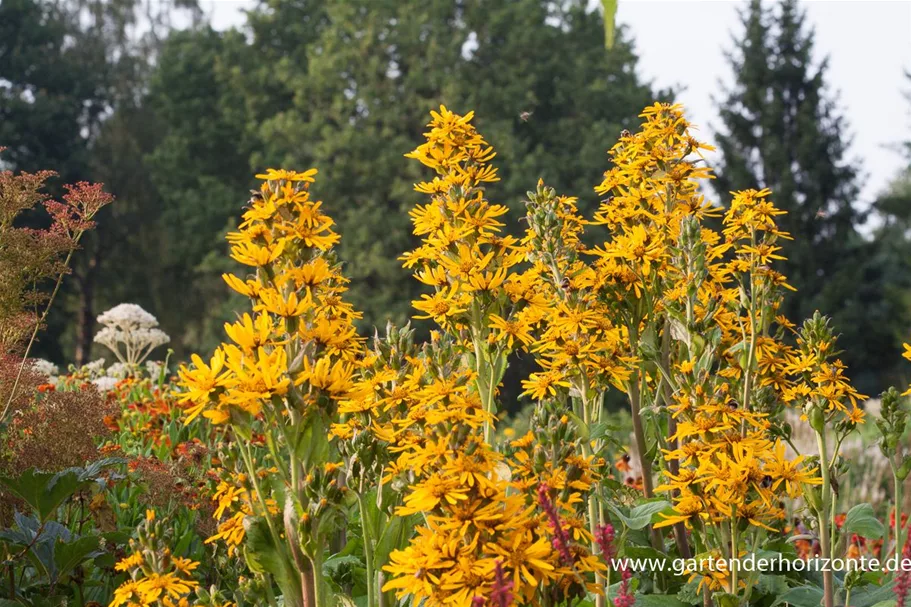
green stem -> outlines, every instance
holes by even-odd
[[[235,433],[236,442],[240,445],[242,457],[260,506],[263,512],[263,517],[266,521],[277,548],[282,544],[281,537],[275,526],[262,493],[249,444],[248,442],[239,437]]]
[[[486,413],[493,414],[492,407],[491,389],[492,378],[487,376],[491,368],[485,363],[484,351],[479,334],[475,330],[473,342],[477,375],[476,385],[483,409]],[[489,417],[484,420],[483,433],[484,439],[486,443],[490,444],[492,425]]]
[[[739,557],[739,550],[738,525],[736,515],[736,506],[732,512],[731,525],[731,588],[730,592],[736,596],[739,595],[739,582],[738,578],[739,570],[739,565],[735,563]]]
[[[372,532],[368,521],[366,507],[362,495],[358,493],[357,498],[362,529],[364,537],[363,538],[367,575],[366,583],[367,585],[367,603],[369,607],[373,607],[375,603],[375,593],[374,550]]]
[[[637,364],[629,381],[628,395],[630,400],[631,414],[637,452],[640,462],[643,479],[643,494],[646,499],[652,498],[654,494],[651,473],[651,464],[648,460],[646,439],[641,416],[641,395],[639,386],[640,376],[640,368]],[[629,327],[631,349],[634,354],[638,351],[638,322],[634,320]],[[663,542],[659,531],[650,526],[651,537],[653,548],[663,552]]]
[[[590,492],[588,496],[588,508],[589,530],[592,536],[591,548],[593,556],[599,554],[600,548],[596,540],[596,535],[599,522],[597,503],[597,497],[594,492]],[[593,416],[588,396],[588,384],[587,377],[583,376],[581,391],[582,393],[581,399],[582,405],[583,421],[586,427],[590,430],[592,420]],[[591,441],[585,438],[582,442],[582,449],[583,455],[587,460],[592,454]],[[605,596],[599,593],[595,597],[595,603],[596,607],[604,607],[605,603]],[[596,572],[596,582],[600,583],[604,580],[602,574]],[[600,403],[600,400],[596,397],[595,401]]]
[[[322,603],[323,598],[323,594],[322,582],[323,578],[322,571],[322,547],[318,545],[313,555],[309,557],[313,570],[314,607],[324,607]]]
[[[823,481],[822,490],[822,505],[817,514],[821,557],[827,562],[831,557],[831,538],[829,532],[829,517],[832,502],[830,470],[828,466],[828,459],[825,432],[817,432],[817,444],[822,470]],[[832,572],[830,567],[826,567],[823,573],[824,595],[824,607],[834,607],[834,581]]]

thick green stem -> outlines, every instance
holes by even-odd
[[[822,490],[822,503],[817,515],[819,530],[820,552],[824,562],[828,563],[831,558],[831,539],[829,531],[829,516],[832,500],[830,471],[828,463],[826,439],[824,431],[817,431],[817,443],[821,465],[823,481]],[[834,579],[831,569],[827,564],[823,573],[824,607],[834,607]]]
[[[254,491],[274,544],[279,549],[284,543],[280,534],[275,525],[273,518],[270,514],[259,482],[258,477],[249,443],[235,434],[235,439],[240,448],[243,462],[250,478]],[[285,601],[287,605],[300,605],[304,607],[316,607],[315,603],[307,601],[312,582],[312,575],[309,579],[306,571],[301,571],[300,588],[281,588],[285,594]],[[286,596],[290,590],[297,592],[300,596]],[[293,553],[299,547],[291,545],[290,549]],[[296,461],[292,459],[292,466],[297,465]]]
[[[684,522],[678,522],[673,525],[675,539],[680,556],[686,560],[692,557],[686,533]],[[664,371],[670,368],[670,324],[666,321],[662,340],[661,363],[658,370]],[[667,415],[668,423],[668,450],[675,451],[678,447],[678,442],[675,436],[677,432],[677,421],[668,411]],[[671,397],[671,385],[669,381],[669,374],[665,374],[665,380],[661,382],[662,398],[665,409],[670,405]],[[679,473],[679,462],[676,458],[668,461],[668,467],[671,474],[676,477]],[[679,495],[680,491],[676,489],[671,494],[675,497]]]
[[[312,567],[311,573],[313,577],[312,582],[312,586],[313,602],[309,604],[306,603],[306,594],[305,595],[305,607],[327,607],[321,602],[325,599],[322,584],[323,579],[322,572],[322,546],[319,546],[313,551],[313,555],[309,557]],[[310,590],[305,589],[305,594]]]
[[[599,521],[599,514],[596,494],[592,491],[588,497],[588,508],[589,530],[592,536],[591,549],[593,554],[598,554],[600,549],[596,540]],[[582,393],[581,402],[582,402],[583,420],[586,426],[590,429],[593,417],[592,404],[588,397],[588,382],[583,380],[581,389]],[[592,454],[591,441],[587,439],[582,441],[582,449],[583,455],[587,460]],[[605,596],[601,594],[596,594],[595,599],[595,603],[596,607],[604,607],[605,603]],[[602,583],[604,579],[602,573],[596,572],[596,582]],[[594,398],[595,402],[600,406],[600,399]]]
[[[643,494],[647,500],[654,496],[651,468],[651,464],[647,456],[647,447],[645,434],[641,416],[641,396],[639,384],[640,378],[640,370],[637,366],[629,380],[628,397],[629,395],[635,442],[643,479]],[[631,349],[634,354],[638,351],[638,329],[637,322],[635,321],[629,326]],[[663,542],[660,532],[653,527],[650,527],[652,546],[657,550],[663,552]]]
[[[476,385],[479,397],[481,400],[484,411],[492,416],[494,413],[493,409],[494,403],[494,395],[495,391],[492,384],[495,380],[493,377],[493,365],[487,363],[480,337],[476,334],[473,340],[477,376]],[[484,419],[483,434],[486,443],[490,444],[492,429],[492,424],[490,418]]]
[[[367,583],[367,603],[369,607],[374,607],[375,603],[375,582],[374,559],[374,541],[367,516],[366,507],[362,496],[359,492],[357,498],[363,534],[363,540],[367,574],[366,585]]]

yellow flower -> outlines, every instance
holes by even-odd
[[[467,301],[456,293],[455,288],[448,291],[439,291],[432,296],[422,295],[421,300],[412,302],[415,309],[425,313],[414,318],[423,319],[432,319],[442,325],[448,323],[449,318],[460,315],[467,310]]]
[[[265,310],[279,316],[288,318],[303,315],[312,304],[311,298],[305,295],[304,299],[299,299],[295,292],[291,292],[285,295],[272,288],[264,288],[259,293],[262,304],[253,308],[257,311]]]
[[[304,172],[299,172],[282,169],[276,169],[270,168],[263,174],[257,174],[254,176],[258,179],[274,181],[281,180],[285,180],[295,182],[301,181],[308,182],[315,182],[314,176],[319,172],[315,168]]]
[[[247,312],[235,323],[225,323],[224,328],[227,335],[239,346],[247,352],[251,352],[264,345],[268,344],[275,328],[269,315],[264,313],[256,316],[255,322]],[[282,332],[283,327],[279,326],[276,332]]]
[[[132,607],[134,605],[141,605],[140,601],[143,600],[139,583],[135,581],[126,581],[115,589],[113,599],[108,607],[119,607],[123,605],[128,605]]]
[[[491,328],[495,329],[499,332],[496,338],[499,341],[506,341],[507,347],[511,349],[516,340],[527,346],[534,342],[534,338],[530,333],[531,327],[520,318],[513,320],[507,320],[493,313],[490,317]]]
[[[556,395],[556,387],[570,388],[570,384],[554,372],[548,372],[546,373],[532,373],[527,380],[522,380],[523,394],[528,395],[535,400],[539,400],[548,396],[552,396]]]
[[[455,478],[447,478],[438,474],[434,474],[412,487],[412,491],[405,498],[405,505],[397,509],[396,514],[400,516],[421,512],[429,512],[442,502],[452,505],[461,500],[467,499],[467,489]]]
[[[182,364],[179,370],[181,385],[186,391],[180,394],[180,402],[190,404],[187,410],[186,424],[190,422],[204,410],[209,403],[210,396],[224,381],[228,376],[227,372],[221,372],[225,364],[224,352],[220,349],[215,350],[208,366],[196,353],[191,356],[193,367],[187,367]]]
[[[133,552],[130,556],[120,560],[115,567],[115,571],[128,571],[134,568],[139,567],[143,564],[144,560],[142,554],[138,552]]]
[[[285,241],[280,241],[272,246],[260,246],[250,242],[239,242],[233,245],[231,249],[231,257],[242,264],[257,267],[261,267],[266,266],[275,261],[282,253],[285,245]]]
[[[141,580],[138,586],[141,599],[146,603],[151,603],[163,597],[176,598],[180,598],[182,594],[187,594],[199,584],[192,580],[186,580],[179,578],[176,574],[172,573],[163,574],[153,573],[153,574]]]

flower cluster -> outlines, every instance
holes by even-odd
[[[156,517],[153,510],[148,510],[145,520],[137,530],[137,540],[131,540],[132,553],[117,563],[115,570],[128,573],[129,578],[116,589],[109,607],[191,607],[190,596],[199,584],[193,578],[193,573],[200,563],[172,554],[165,540],[167,536],[166,527]]]
[[[254,194],[236,232],[228,233],[232,258],[251,269],[249,276],[223,275],[229,286],[251,300],[251,312],[224,326],[229,340],[217,348],[207,363],[194,354],[192,365],[180,367],[181,401],[186,408],[188,422],[201,415],[217,426],[229,428],[231,441],[226,444],[225,461],[240,468],[249,485],[220,488],[216,518],[225,513],[225,498],[235,502],[244,494],[243,507],[233,509],[233,517],[221,523],[217,536],[228,540],[233,549],[243,537],[239,524],[248,516],[262,526],[278,555],[274,562],[307,571],[305,584],[295,583],[285,588],[288,598],[320,592],[322,551],[342,519],[343,488],[335,451],[327,437],[331,421],[337,419],[339,403],[348,398],[353,388],[355,365],[362,354],[363,344],[352,325],[360,315],[342,298],[347,286],[332,248],[338,240],[333,221],[321,211],[322,203],[311,198],[309,188],[317,171],[299,172],[271,170],[259,176],[263,185]]]
[[[340,237],[310,190],[316,172],[267,171],[230,240],[232,258],[250,269],[246,275],[225,274],[227,285],[250,300],[250,309],[224,328],[228,338],[206,361],[197,356],[180,369],[180,398],[188,423],[200,417],[212,424],[218,442],[214,502],[218,528],[206,543],[225,542],[229,556],[243,551],[256,572],[279,587],[286,605],[318,605],[334,592],[354,589],[351,571],[364,571],[367,607],[406,601],[437,607],[552,605],[589,600],[597,607],[631,607],[641,591],[670,590],[686,583],[617,566],[616,557],[639,553],[733,559],[786,533],[785,517],[796,512],[800,533],[817,541],[819,555],[831,556],[834,545],[860,546],[835,519],[835,495],[844,440],[864,418],[824,317],[813,317],[799,330],[780,313],[784,294],[793,288],[776,268],[789,235],[777,227],[778,210],[768,190],[735,191],[726,210],[707,203],[699,184],[712,176],[700,153],[711,148],[698,140],[679,106],[658,103],[645,109],[638,133],[623,132],[610,151],[612,165],[596,188],[602,202],[591,217],[582,215],[579,201],[539,182],[527,198],[524,237],[510,236],[502,220],[508,209],[488,200],[488,188],[498,180],[494,150],[474,126],[472,113],[434,112],[424,142],[408,155],[436,173],[414,189],[429,198],[410,213],[419,245],[400,259],[429,290],[413,303],[417,318],[437,323],[426,343],[415,343],[415,329],[390,325],[366,347],[353,326],[359,315],[343,299],[347,283],[333,249]],[[520,432],[496,432],[503,408],[500,388],[511,356],[521,355],[538,366],[521,384],[533,404]],[[684,592],[704,592],[703,603],[744,604],[761,583],[752,573],[695,570]],[[628,488],[610,473],[621,442],[608,422],[606,403],[619,390],[629,400],[634,452],[616,466],[630,477]],[[808,423],[819,453],[797,453],[791,425]],[[904,419],[889,400],[883,440],[899,441]],[[826,597],[834,593],[833,578],[824,576]],[[895,470],[907,474],[897,453],[892,453]]]
[[[170,341],[169,336],[158,328],[158,320],[137,304],[120,304],[98,316],[97,321],[104,327],[94,336],[94,341],[107,347],[113,352],[122,365],[133,367],[140,365],[156,347],[166,344]]]
[[[555,580],[559,557],[553,552],[547,527],[523,495],[512,491],[509,463],[489,445],[497,407],[497,391],[510,350],[530,339],[513,319],[530,308],[529,289],[510,270],[523,259],[522,249],[513,237],[499,235],[502,224],[496,220],[507,208],[487,202],[482,185],[496,180],[496,169],[488,163],[495,154],[470,122],[473,115],[459,116],[443,108],[434,113],[426,142],[409,155],[438,172],[433,182],[417,184],[416,191],[431,195],[431,202],[412,213],[416,234],[424,237],[421,246],[403,257],[406,267],[418,267],[416,278],[434,288],[434,294],[413,303],[416,309],[439,324],[445,333],[436,334],[411,369],[416,406],[408,410],[401,425],[415,439],[399,448],[402,454],[392,470],[408,470],[413,480],[396,515],[421,514],[425,521],[407,548],[393,552],[386,570],[395,576],[383,588],[434,605],[470,606],[475,598],[489,596],[497,582],[497,571],[511,579],[511,594],[522,602],[531,600],[539,586]]]

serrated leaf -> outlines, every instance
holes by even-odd
[[[894,582],[890,582],[882,586],[869,585],[852,591],[851,598],[851,607],[887,607],[896,603],[895,598]]]
[[[634,530],[643,529],[651,523],[654,516],[660,512],[671,509],[670,503],[665,500],[658,500],[638,505],[631,509],[628,515],[626,515],[613,505],[608,502],[606,505],[623,523],[627,527]]]
[[[886,531],[883,525],[874,514],[871,504],[864,503],[853,507],[847,514],[844,525],[844,532],[847,534],[855,534],[868,539],[881,539]]]
[[[284,545],[276,547],[269,530],[267,521],[261,517],[249,517],[245,522],[246,537],[245,544],[245,556],[250,567],[254,572],[265,571],[272,575],[278,585],[285,592],[298,592],[300,576],[286,551]]]
[[[55,546],[55,552],[54,557],[57,570],[57,579],[63,578],[84,561],[100,556],[104,552],[98,551],[99,541],[99,536],[86,536],[67,543],[58,541]]]

